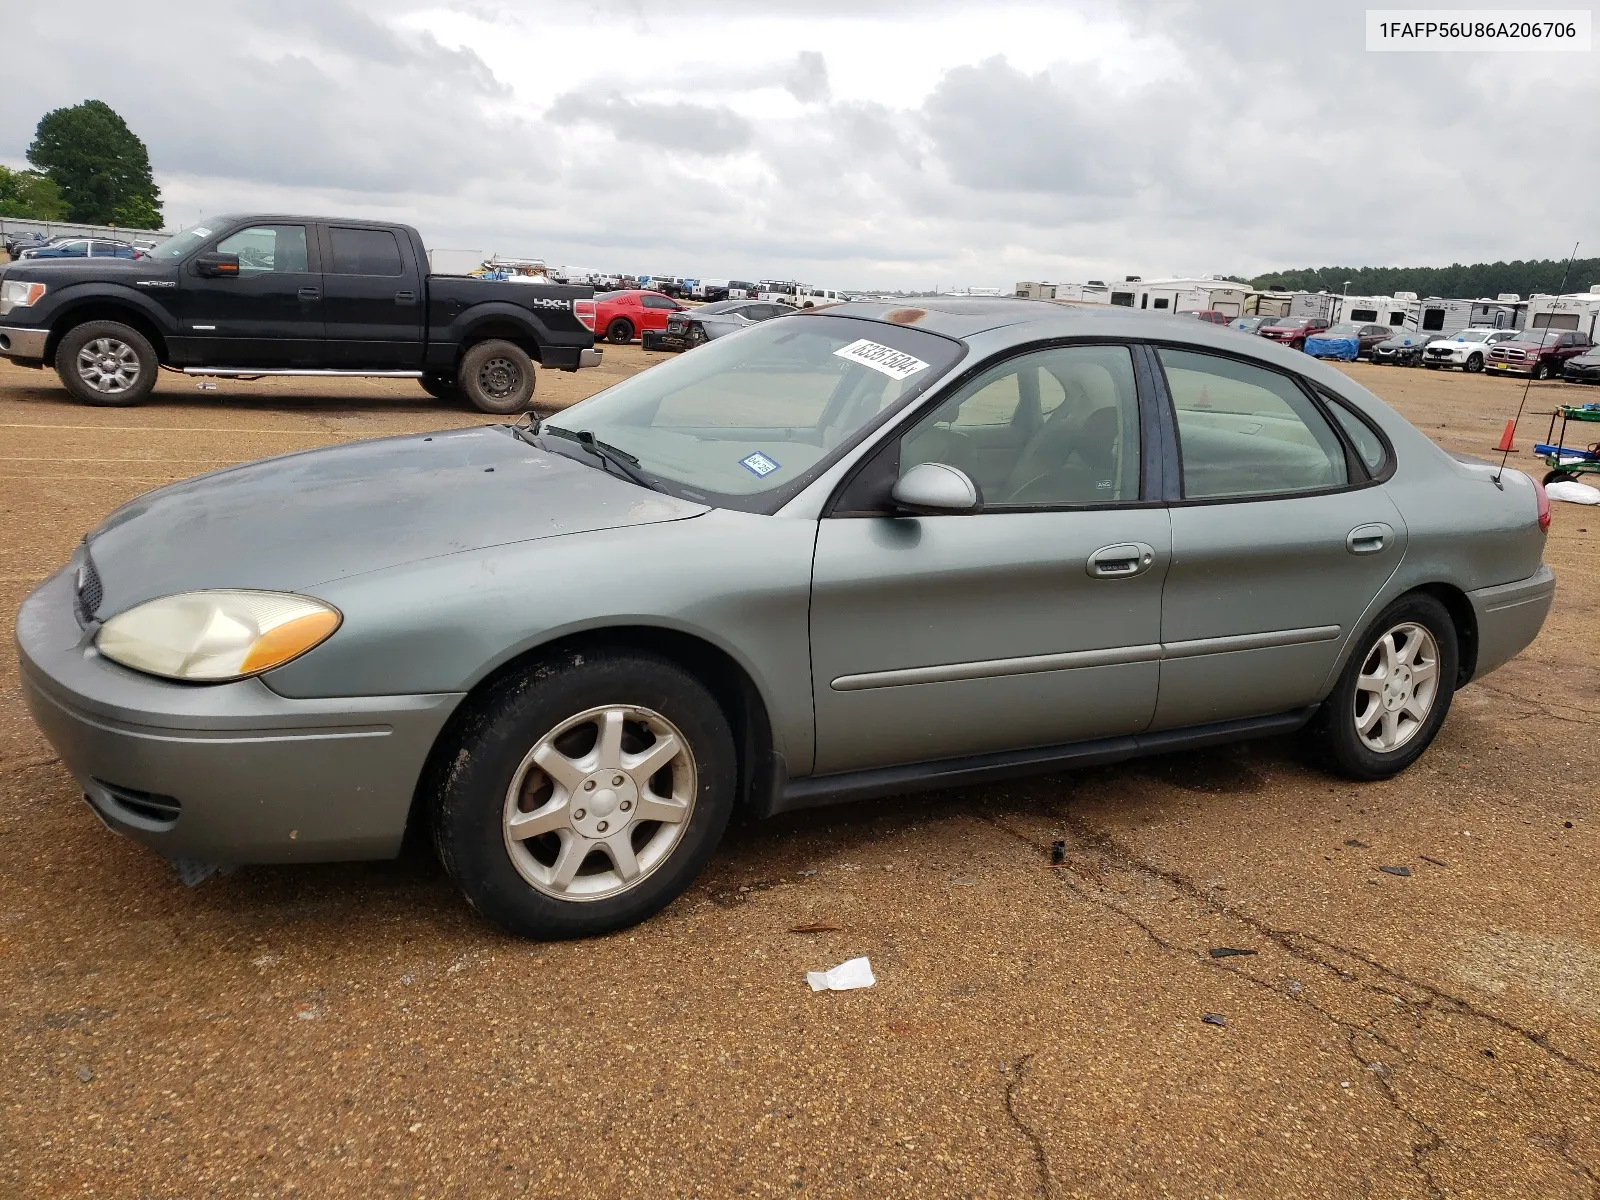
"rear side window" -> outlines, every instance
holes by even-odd
[[[1214,499],[1280,495],[1348,485],[1349,469],[1341,441],[1309,397],[1286,375],[1236,360],[1162,347],[1158,352],[1171,393],[1179,438],[1184,498]]]
[[[329,228],[332,251],[332,274],[396,277],[405,272],[397,238],[392,231],[338,227]]]

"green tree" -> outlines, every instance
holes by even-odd
[[[49,112],[40,121],[26,156],[29,162],[46,173],[59,189],[72,220],[98,224],[113,223],[141,228],[159,228],[162,220],[160,191],[154,182],[146,147],[112,108],[100,100],[88,100],[78,105]]]
[[[0,165],[0,217],[26,218],[40,220],[60,220],[67,216],[67,206],[55,182],[45,175],[31,170],[13,171]]]

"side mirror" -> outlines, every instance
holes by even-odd
[[[964,471],[942,463],[922,463],[911,468],[896,482],[890,496],[898,507],[912,513],[945,513],[976,512],[981,506],[981,496],[976,485]]]
[[[198,276],[209,278],[234,277],[239,276],[240,262],[238,255],[217,253],[200,254],[195,260],[195,271]]]

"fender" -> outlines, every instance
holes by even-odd
[[[45,309],[46,319],[40,323],[47,325],[54,337],[63,325],[63,318],[87,306],[114,305],[130,308],[142,315],[164,338],[178,334],[179,328],[174,316],[158,303],[155,297],[135,287],[97,281],[87,281],[67,285],[54,292],[54,303]]]

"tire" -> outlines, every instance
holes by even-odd
[[[509,341],[491,340],[474,345],[464,355],[458,375],[459,389],[473,405],[482,412],[498,415],[515,415],[530,408],[535,385],[535,371],[532,359],[519,347]]]
[[[1542,484],[1546,486],[1553,483],[1575,481],[1579,478],[1575,473],[1562,469],[1555,469],[1550,471],[1543,477]]]
[[[611,322],[606,331],[606,338],[608,342],[619,345],[627,344],[633,340],[634,332],[631,322],[623,318],[617,318]]]
[[[705,344],[709,339],[703,326],[693,323],[685,340],[690,348]]]
[[[1482,372],[1484,359],[1481,354],[1473,353],[1467,359],[1464,369],[1467,373],[1477,373]]]
[[[159,369],[159,363],[155,350],[146,338],[133,327],[113,321],[89,321],[72,329],[60,340],[55,357],[55,368],[64,386],[80,402],[93,406],[124,407],[141,403],[153,390]]]
[[[464,397],[454,375],[441,373],[426,373],[419,382],[424,390],[433,397],[448,402],[459,401]]]
[[[1549,373],[1547,366],[1543,361],[1536,361],[1531,371],[1531,377],[1532,381],[1541,381],[1547,378]]]
[[[735,805],[736,769],[734,742],[726,716],[704,685],[677,665],[643,653],[568,653],[498,683],[457,722],[455,739],[443,746],[431,779],[434,839],[442,864],[476,910],[508,933],[539,940],[596,936],[640,922],[666,906],[692,883],[720,842]],[[657,811],[686,813],[687,821],[624,819],[623,827],[606,830],[629,807],[642,812],[653,796]],[[676,757],[649,776],[648,752],[668,735],[681,747]],[[531,813],[546,813],[533,836],[517,837],[511,829]],[[615,856],[620,837],[639,874],[628,880]],[[607,753],[599,731],[614,715],[621,735]],[[557,770],[547,774],[532,762],[536,756]],[[593,796],[586,807],[567,798]]]
[[[1331,695],[1324,703],[1312,727],[1314,741],[1330,768],[1349,778],[1368,781],[1389,778],[1411,765],[1430,745],[1448,713],[1456,683],[1459,655],[1456,631],[1449,614],[1440,601],[1420,592],[1397,599],[1365,630]],[[1432,660],[1432,675],[1419,680],[1412,664]],[[1385,659],[1390,647],[1398,652],[1385,677]],[[1424,700],[1421,694],[1429,681],[1434,685]],[[1395,675],[1394,665],[1406,666],[1404,675]],[[1392,741],[1392,748],[1383,748],[1383,741]],[[1358,727],[1367,724],[1365,737]]]

